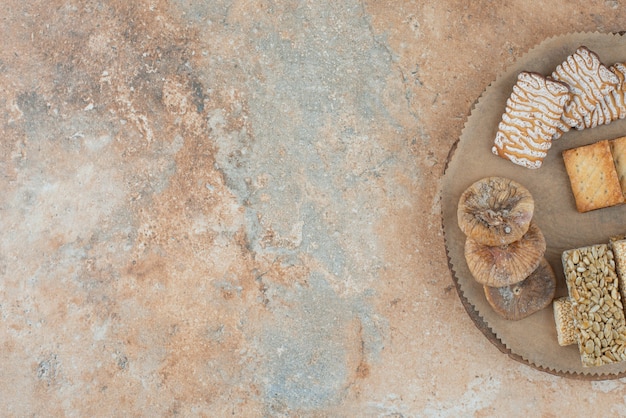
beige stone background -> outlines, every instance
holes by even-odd
[[[469,319],[453,287],[442,239],[439,200],[441,179],[448,152],[460,134],[472,103],[496,75],[544,38],[575,31],[615,32],[626,29],[626,13],[617,1],[263,1],[154,1],[3,0],[0,4],[0,175],[0,403],[3,417],[241,416],[368,417],[473,416],[610,416],[626,412],[626,380],[591,382],[560,378],[515,362],[492,345]]]

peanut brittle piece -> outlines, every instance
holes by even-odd
[[[618,278],[616,273],[613,253],[608,244],[599,244],[565,251],[562,255],[562,262],[568,291],[572,305],[573,321],[577,337],[577,341],[583,367],[598,366],[626,360],[626,321],[620,294],[618,290]]]

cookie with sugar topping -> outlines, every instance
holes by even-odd
[[[583,124],[584,128],[591,128],[612,122],[626,117],[626,67],[626,63],[616,63],[609,67],[610,71],[614,73],[618,79],[618,83],[615,89],[603,98],[590,113],[583,118]]]
[[[593,112],[597,105],[619,85],[619,77],[603,64],[596,53],[581,45],[575,52],[567,57],[554,71],[551,75],[552,79],[563,82],[570,88],[571,98],[566,104],[558,129],[560,133],[566,132],[571,128],[584,129],[584,118]]]
[[[511,95],[507,100],[505,110],[498,128],[492,149],[493,153],[518,165],[533,169],[540,168],[550,146],[551,141],[557,130],[557,126],[563,114],[565,104],[570,98],[569,88],[564,83],[549,79],[537,73],[524,71],[519,73]]]

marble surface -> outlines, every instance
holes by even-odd
[[[541,415],[616,415],[626,409],[626,380],[591,382],[555,377],[510,359],[491,344],[469,319],[453,286],[443,245],[439,200],[441,179],[449,150],[459,136],[472,103],[501,71],[544,38],[575,31],[620,32],[626,13],[616,1],[344,1],[151,1],[4,0],[1,5],[0,94],[0,273],[0,400],[4,416],[243,416],[361,416],[384,417]]]

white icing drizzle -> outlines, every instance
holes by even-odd
[[[527,72],[521,72],[510,96],[507,100],[505,111],[499,124],[492,152],[517,164],[529,168],[539,168],[551,145],[552,137],[557,134],[557,128],[563,113],[565,104],[570,98],[569,88],[563,83],[548,79],[539,74]]]
[[[599,56],[585,47],[581,46],[561,64],[556,68],[551,77],[565,83],[569,86],[573,98],[566,104],[562,118],[564,123],[570,127],[582,129],[585,123],[584,118],[595,110],[598,104],[615,89],[619,82],[618,77],[600,62]]]
[[[618,79],[618,84],[615,89],[605,96],[596,106],[591,113],[583,118],[583,128],[592,128],[604,124],[608,124],[613,121],[626,118],[626,101],[625,94],[626,86],[625,82],[626,74],[626,64],[622,63],[617,63],[608,68]]]

